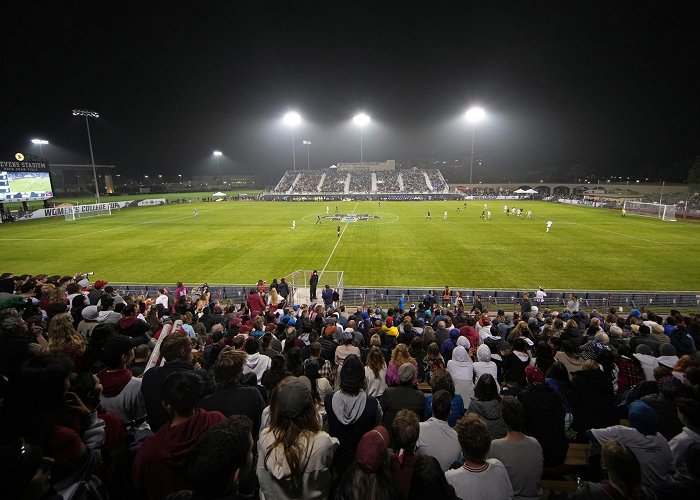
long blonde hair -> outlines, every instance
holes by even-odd
[[[49,352],[63,352],[70,348],[76,349],[80,353],[84,352],[86,348],[86,343],[82,336],[73,328],[72,318],[69,313],[61,313],[54,316],[50,321],[48,327],[48,348]]]
[[[402,343],[398,343],[395,347],[392,352],[391,356],[390,363],[400,366],[405,363],[417,364],[416,360],[410,354],[406,345]]]

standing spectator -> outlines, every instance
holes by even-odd
[[[168,297],[164,288],[162,288],[158,290],[158,294],[155,300],[155,304],[158,305],[162,305],[164,311],[169,311],[169,302]]]
[[[260,483],[261,493],[268,499],[286,498],[323,499],[328,498],[332,477],[331,468],[335,451],[338,447],[340,441],[321,430],[316,406],[313,402],[309,388],[301,379],[291,377],[282,381],[273,391],[270,409],[270,426],[262,430],[258,444],[257,475]]]
[[[141,392],[142,379],[134,377],[127,367],[134,359],[133,344],[130,338],[120,335],[108,339],[102,349],[102,360],[107,367],[96,374],[104,388],[100,399],[102,406],[108,411],[115,413],[120,416],[125,423],[146,417],[146,407],[144,398]]]
[[[535,438],[523,434],[523,428],[526,420],[524,411],[522,406],[514,396],[504,396],[502,400],[503,418],[507,427],[507,433],[504,438],[492,440],[488,456],[499,460],[506,468],[513,490],[513,498],[521,500],[542,498],[542,491],[540,484],[540,480],[543,470],[543,449]]]
[[[457,432],[446,422],[451,410],[451,396],[446,390],[439,390],[433,394],[432,403],[432,416],[419,424],[420,428],[419,438],[417,444],[417,455],[431,455],[438,460],[443,471],[447,471],[453,463],[459,460],[461,450],[457,438]]]
[[[187,289],[183,284],[182,282],[177,282],[176,288],[174,294],[176,304],[177,303],[179,303],[181,297],[186,297],[187,293]]]
[[[89,301],[89,305],[97,305],[98,301],[99,301],[103,294],[103,287],[109,283],[103,280],[99,280],[94,283],[93,289],[88,292],[87,296]]]
[[[311,275],[309,280],[310,288],[310,300],[313,300],[312,301],[317,299],[316,293],[318,284],[318,280],[319,278],[317,270],[314,270]]]
[[[501,402],[495,379],[490,374],[486,373],[480,377],[475,387],[475,398],[471,400],[468,409],[468,413],[474,413],[482,419],[487,427],[488,434],[494,439],[500,438],[505,436],[507,431],[505,423],[502,417],[502,413]]]
[[[500,500],[513,498],[513,490],[505,466],[497,459],[485,459],[490,447],[491,440],[486,425],[477,415],[467,414],[457,422],[456,429],[465,460],[463,466],[455,470],[450,470],[445,473],[448,482],[454,487],[457,496],[464,499],[471,498],[477,498],[481,500]]]
[[[529,293],[525,292],[523,295],[520,305],[521,314],[529,313],[531,310],[532,306],[531,302],[529,298]]]
[[[278,292],[284,300],[286,304],[290,291],[289,284],[287,283],[285,278],[283,277],[280,282],[278,286]]]
[[[383,417],[382,410],[376,399],[366,394],[365,389],[365,377],[364,368],[359,357],[351,354],[346,359],[340,374],[340,390],[326,396],[325,401],[325,408],[328,420],[329,434],[338,438],[340,444],[334,459],[334,465],[337,472],[343,473],[350,465],[354,459],[358,444],[362,436],[381,422]]]
[[[377,346],[373,346],[368,353],[365,369],[366,382],[367,386],[367,393],[371,396],[378,398],[380,398],[387,387],[386,380],[386,376],[387,366],[380,348]]]
[[[228,417],[232,415],[244,415],[250,419],[253,425],[252,430],[254,436],[258,436],[259,432],[261,415],[266,405],[264,399],[257,388],[240,384],[247,355],[244,351],[238,351],[227,346],[220,353],[214,366],[214,379],[216,383],[216,388],[213,393],[202,398],[198,403],[198,407],[208,411],[219,411]]]
[[[333,291],[327,283],[321,294],[325,309],[327,310],[333,307]]]
[[[247,298],[246,304],[250,312],[251,316],[254,315],[259,314],[265,310],[265,304],[259,293],[255,289],[251,288]]]
[[[202,395],[213,392],[214,384],[206,370],[199,369],[199,365],[193,363],[192,345],[190,339],[184,334],[170,334],[161,342],[160,354],[166,361],[164,365],[154,367],[145,372],[142,379],[141,389],[145,401],[150,427],[155,432],[167,421],[169,417],[162,404],[161,397],[161,387],[166,378],[171,374],[177,372],[193,372],[199,375],[202,384],[205,388]]]
[[[209,412],[202,409],[194,409],[200,397],[202,387],[201,380],[196,374],[189,372],[177,372],[169,375],[162,385],[161,402],[171,418],[142,444],[134,459],[133,472],[134,483],[138,494],[145,496],[150,500],[160,499],[175,491],[182,489],[189,489],[188,472],[188,463],[192,448],[202,434],[210,428],[225,421],[226,417],[218,411]]]
[[[423,418],[425,398],[422,392],[413,386],[412,382],[415,377],[416,371],[415,366],[410,363],[405,363],[400,366],[398,373],[399,377],[399,385],[390,387],[385,390],[381,399],[381,405],[384,416],[384,426],[390,426],[394,418],[399,411],[403,409],[408,409],[413,411],[419,420]]]
[[[535,294],[535,298],[536,302],[540,303],[540,304],[544,302],[544,300],[547,296],[547,295],[544,289],[540,286],[536,292]]]

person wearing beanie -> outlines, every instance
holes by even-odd
[[[659,417],[650,406],[641,401],[636,401],[629,405],[629,415],[630,427],[619,425],[603,428],[593,428],[587,434],[593,446],[603,446],[607,441],[614,440],[628,447],[638,460],[641,468],[643,487],[653,490],[657,485],[661,485],[668,480],[673,468],[673,455],[668,442],[658,431],[659,425]]]
[[[416,369],[414,365],[409,362],[401,364],[398,371],[399,383],[397,386],[387,387],[384,392],[381,399],[381,405],[384,416],[384,423],[385,427],[390,427],[396,415],[400,410],[405,409],[411,410],[415,413],[419,420],[423,419],[425,401],[425,397],[421,391],[413,386],[413,380],[416,375]]]
[[[399,498],[401,494],[393,483],[388,466],[388,458],[389,434],[386,428],[382,426],[378,426],[363,435],[357,447],[355,459],[352,464],[341,478],[336,497],[339,500],[349,500],[373,498],[382,499],[390,499]]]
[[[352,464],[359,441],[363,435],[381,423],[383,418],[382,409],[375,398],[366,394],[365,389],[366,380],[364,367],[359,356],[352,354],[345,358],[339,377],[339,390],[326,395],[324,403],[328,421],[329,434],[339,439],[339,446],[334,458],[334,467],[337,472],[342,474]]]
[[[331,489],[333,456],[339,445],[338,439],[321,430],[318,414],[308,383],[301,378],[287,377],[276,386],[272,393],[270,407],[270,425],[261,432],[257,445],[258,454],[257,469],[257,476],[260,483],[261,498],[276,499],[327,499]]]
[[[670,343],[660,344],[660,354],[657,358],[658,364],[673,369],[678,362],[679,358],[677,355],[676,348]]]
[[[629,342],[630,347],[634,353],[639,345],[644,345],[648,346],[651,350],[653,356],[659,356],[659,342],[654,339],[651,335],[651,331],[650,327],[642,323],[639,327],[638,334],[631,338]]]

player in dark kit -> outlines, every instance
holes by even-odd
[[[340,237],[341,229],[340,225],[337,225],[337,234],[338,238]]]

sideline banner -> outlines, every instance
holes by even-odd
[[[81,205],[62,207],[55,207],[45,208],[26,213],[22,216],[16,218],[16,221],[32,220],[37,219],[51,217],[61,217],[65,216],[66,210],[69,209],[75,212],[86,213],[94,211],[106,210],[108,207],[113,210],[138,206],[149,206],[164,205],[167,203],[166,199],[143,199],[141,200],[136,200],[118,201],[106,203]]]

